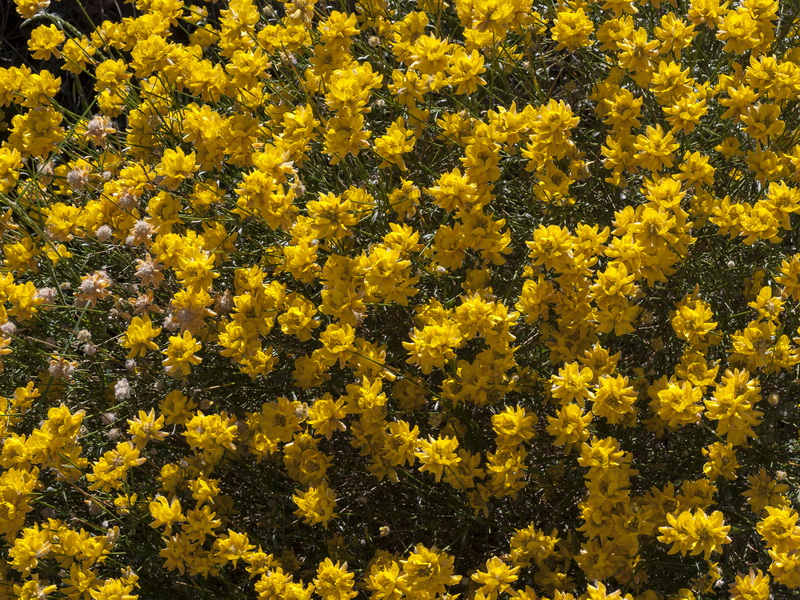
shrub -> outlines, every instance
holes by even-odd
[[[180,596],[199,598],[434,600],[457,597],[566,600],[794,597],[800,587],[798,404],[800,265],[795,214],[800,206],[800,5],[791,0],[546,2],[529,0],[295,2],[136,0],[129,15],[82,30],[47,0],[14,0],[28,37],[29,64],[0,69],[0,181],[2,256],[0,271],[0,598],[126,599]]]

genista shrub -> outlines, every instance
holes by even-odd
[[[121,7],[119,20],[92,23],[78,0],[13,0],[28,41],[24,61],[0,72],[0,598],[94,600],[158,599],[371,600],[782,600],[800,595],[800,404],[800,220],[800,4],[795,0],[486,0],[230,1],[137,0]]]

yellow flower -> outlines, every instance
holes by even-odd
[[[309,201],[306,206],[311,223],[315,228],[315,237],[322,239],[338,239],[348,234],[351,227],[358,223],[360,219],[353,209],[355,209],[351,201],[341,195],[336,195],[332,193],[320,193],[318,200]]]
[[[551,383],[551,392],[552,396],[560,401],[563,406],[575,400],[582,407],[586,398],[591,396],[589,386],[594,379],[594,375],[591,369],[587,367],[581,368],[578,362],[573,361],[560,368],[557,375],[552,375],[550,379]]]
[[[785,122],[779,119],[780,113],[780,108],[778,105],[765,103],[758,103],[749,106],[740,117],[741,121],[745,126],[744,130],[749,136],[763,144],[768,143],[770,139],[778,137],[785,131]]]
[[[351,38],[359,33],[358,22],[355,13],[344,13],[334,10],[330,14],[318,27],[318,31],[320,35],[320,42],[325,45],[339,47],[343,49],[348,49],[351,42]],[[296,5],[302,5],[298,1]]]
[[[553,39],[557,43],[556,50],[566,49],[572,50],[591,45],[591,41],[590,36],[593,31],[593,24],[586,14],[582,7],[575,10],[564,9],[557,12],[556,18],[550,31]]]
[[[650,405],[656,412],[661,419],[668,423],[669,427],[676,428],[695,423],[700,421],[702,409],[700,403],[703,393],[701,388],[692,386],[688,381],[670,381],[661,389],[656,391],[654,385],[649,391],[652,399]]]
[[[331,519],[338,516],[334,511],[336,504],[335,492],[328,486],[327,482],[323,481],[318,485],[310,487],[307,491],[303,492],[298,489],[292,499],[297,507],[294,513],[310,525],[320,524],[326,527]]]
[[[338,360],[342,366],[348,360],[352,352],[353,344],[355,340],[355,329],[350,325],[346,323],[342,325],[330,324],[320,335],[320,340],[324,347],[320,350],[321,355],[328,364],[333,364]]]
[[[419,449],[415,452],[415,456],[419,459],[422,464],[420,471],[425,472],[429,472],[433,474],[437,483],[441,480],[445,468],[449,469],[460,463],[461,459],[456,453],[458,446],[458,439],[448,436],[435,438],[431,437],[427,440],[418,440]]]
[[[628,378],[620,375],[613,377],[609,375],[601,375],[598,380],[596,388],[593,393],[592,412],[599,417],[603,417],[611,424],[621,423],[631,424],[635,418],[636,410],[633,405],[637,398],[634,388],[630,386]]]
[[[58,48],[66,39],[66,35],[54,25],[41,25],[31,31],[30,38],[28,41],[28,48],[31,52],[33,58],[39,60],[46,60],[53,56],[59,59],[61,55]]]
[[[341,398],[334,400],[330,394],[326,393],[320,398],[315,400],[308,411],[308,423],[314,428],[315,432],[329,439],[331,438],[333,431],[345,431],[346,427],[342,421],[346,417],[347,413],[345,409],[345,399]]]
[[[379,166],[382,168],[395,164],[403,171],[408,171],[402,155],[413,151],[415,140],[414,132],[405,128],[404,122],[402,117],[398,117],[396,121],[392,123],[385,134],[379,137],[374,140],[374,150],[382,160]]]
[[[33,527],[24,529],[20,537],[16,538],[8,552],[11,566],[16,570],[26,576],[34,569],[38,566],[39,560],[48,556],[52,549],[52,545],[48,538],[48,531],[45,529],[40,529],[37,524]]]
[[[420,189],[409,179],[401,178],[400,186],[391,191],[388,195],[388,202],[393,212],[397,214],[398,219],[402,221],[413,216],[416,212],[421,194]]]
[[[484,64],[484,57],[474,48],[469,55],[462,48],[457,47],[451,59],[451,64],[447,67],[448,79],[447,84],[456,86],[455,95],[469,94],[474,92],[481,86],[487,83],[480,75],[486,71]]]
[[[33,238],[29,237],[24,237],[19,241],[3,245],[3,253],[5,258],[3,264],[7,270],[20,272],[29,271],[34,273],[38,273],[39,269],[35,258],[40,255],[41,251],[35,244]]]
[[[618,56],[619,66],[628,71],[636,74],[637,83],[645,83],[652,73],[653,66],[652,61],[658,56],[659,40],[648,40],[647,29],[640,27],[634,31],[630,37],[618,42],[619,51]]]
[[[708,478],[713,481],[718,477],[721,476],[730,481],[735,480],[737,476],[736,471],[739,467],[733,445],[728,443],[715,442],[702,450],[703,455],[707,457],[708,461],[703,465],[703,471]]]
[[[202,411],[197,411],[185,424],[185,430],[183,434],[191,448],[202,452],[204,459],[212,463],[218,462],[227,450],[232,451],[236,449],[235,443],[238,433],[238,426],[235,419],[226,413],[205,415]]]
[[[191,291],[198,292],[202,290],[207,290],[211,287],[213,280],[220,275],[213,270],[214,262],[214,255],[196,247],[192,247],[180,256],[175,273],[182,285]]]
[[[169,433],[162,431],[165,421],[164,415],[156,418],[154,408],[148,412],[140,410],[135,418],[127,420],[129,426],[128,433],[133,437],[136,447],[142,449],[150,440],[164,440]]]
[[[202,344],[194,338],[189,331],[184,331],[182,335],[172,336],[169,339],[169,344],[166,350],[161,351],[166,357],[163,361],[165,372],[170,375],[179,378],[186,378],[191,372],[191,367],[200,364],[203,360],[195,354],[202,348]]]
[[[789,486],[785,483],[780,483],[775,479],[769,476],[765,468],[761,468],[758,472],[747,476],[748,487],[742,494],[746,499],[754,513],[758,515],[763,515],[768,506],[775,508],[789,505],[789,500],[785,495],[789,490]]]
[[[304,342],[309,341],[312,337],[312,330],[320,326],[319,320],[313,319],[317,312],[315,305],[301,295],[293,294],[288,298],[284,313],[278,317],[278,322],[283,333],[287,335],[293,335],[297,337],[299,341]]]
[[[239,560],[245,558],[256,546],[249,543],[249,539],[247,533],[241,533],[228,529],[227,534],[220,534],[214,542],[214,547],[217,558],[223,564],[231,563],[235,568]]]
[[[136,316],[131,321],[125,333],[120,340],[121,346],[130,350],[127,356],[128,359],[134,358],[138,356],[144,356],[148,350],[158,350],[158,345],[152,340],[161,333],[161,328],[153,328],[152,324],[149,317],[143,317]]]
[[[587,428],[592,419],[592,412],[583,413],[581,407],[577,404],[570,403],[562,406],[555,417],[548,416],[548,421],[547,432],[555,438],[552,444],[565,446],[565,451],[567,451],[575,444],[586,441],[589,436],[589,432]]]
[[[766,543],[768,548],[773,549],[777,552],[789,552],[796,548],[800,538],[800,533],[797,529],[798,513],[793,509],[787,506],[776,507],[768,505],[765,509],[767,513],[757,525],[756,530]]]
[[[455,357],[455,350],[462,345],[463,339],[458,325],[449,319],[439,323],[434,323],[412,331],[410,342],[402,342],[404,348],[409,351],[410,356],[406,359],[406,363],[418,365],[425,374],[431,373],[434,368],[442,368],[447,361]]]
[[[485,562],[486,571],[479,570],[471,576],[471,579],[480,586],[478,591],[489,600],[495,600],[499,594],[509,591],[512,583],[518,580],[517,573],[520,567],[518,566],[510,567],[499,558],[495,556]]]
[[[636,150],[636,158],[639,165],[651,171],[658,171],[665,167],[672,167],[674,160],[674,153],[679,147],[679,143],[675,141],[674,136],[670,133],[665,133],[660,125],[653,127],[648,125],[646,128],[646,135],[641,134],[637,135],[636,140],[633,145],[634,150]]]
[[[714,317],[709,304],[701,299],[696,298],[694,294],[684,297],[678,305],[671,322],[673,329],[678,336],[694,346],[703,342],[716,327],[717,323],[710,320]]]
[[[168,393],[164,399],[159,405],[159,410],[168,425],[183,424],[191,417],[192,413],[197,407],[193,400],[185,396],[178,390],[174,390]]]
[[[409,67],[425,75],[440,76],[444,73],[451,63],[451,58],[453,53],[452,44],[446,41],[430,35],[423,35],[418,37],[410,49],[411,57],[412,61]]]
[[[676,516],[671,513],[667,515],[668,525],[659,528],[661,534],[657,539],[663,543],[672,544],[669,554],[680,552],[683,556],[688,552],[692,555],[703,553],[705,560],[709,560],[710,556],[713,552],[721,552],[723,545],[732,542],[727,535],[731,527],[724,524],[723,512],[715,511],[709,516],[701,509],[697,509],[693,512],[683,511]]]
[[[163,495],[157,495],[155,499],[149,504],[149,511],[153,519],[150,525],[153,528],[165,527],[164,535],[170,535],[174,524],[185,521],[185,517],[182,511],[180,500],[174,497],[170,503]]]
[[[373,593],[373,598],[384,600],[400,600],[404,594],[402,590],[404,581],[400,573],[400,566],[397,561],[388,557],[384,560],[380,559],[371,563],[369,574],[366,578],[366,585],[368,590]],[[388,526],[383,526],[382,531],[388,532]]]
[[[196,163],[196,156],[195,152],[186,153],[180,148],[175,149],[166,149],[161,161],[156,168],[157,175],[163,177],[162,184],[169,189],[175,189],[183,180],[192,176],[201,168]]]
[[[300,430],[300,423],[304,421],[308,413],[307,406],[303,405],[298,401],[289,401],[287,397],[281,396],[276,401],[263,404],[257,420],[257,426],[271,439],[287,443],[291,441],[294,434]]]
[[[447,587],[458,584],[463,577],[454,574],[454,557],[433,548],[429,549],[422,544],[418,544],[405,560],[401,561],[404,577],[413,594],[424,593],[424,595],[445,595]]]
[[[643,103],[643,98],[634,96],[628,89],[620,88],[610,99],[606,98],[604,102],[607,113],[604,119],[605,123],[619,130],[626,130],[640,126],[641,107]]]
[[[696,26],[702,23],[713,29],[722,13],[727,10],[729,4],[728,0],[720,3],[720,0],[691,0],[687,16]]]
[[[731,600],[767,600],[770,596],[770,578],[759,569],[755,570],[751,569],[747,575],[737,574],[734,579],[734,583],[730,584],[729,591]]]
[[[139,466],[148,460],[144,457],[140,457],[140,450],[128,441],[118,443],[115,449],[104,453],[102,457],[93,465],[93,472],[86,475],[90,490],[101,490],[107,492],[118,489],[122,486],[130,468]]]
[[[518,405],[513,408],[509,406],[504,410],[492,416],[492,421],[493,429],[498,437],[498,445],[509,446],[514,446],[527,441],[534,437],[535,433],[533,429],[537,422],[538,418],[535,413],[528,412]]]
[[[758,46],[761,41],[761,32],[756,21],[747,10],[741,8],[737,10],[728,10],[719,23],[716,37],[720,40],[726,42],[723,48],[723,52],[743,53]]]
[[[600,439],[593,435],[590,443],[583,443],[581,446],[581,455],[578,460],[578,464],[583,467],[591,469],[587,477],[591,479],[595,477],[597,473],[612,470],[629,461],[631,456],[620,448],[618,441],[611,437]]]
[[[689,46],[697,35],[695,23],[688,24],[678,17],[672,12],[667,12],[661,19],[659,26],[654,29],[655,36],[663,43],[660,50],[662,54],[673,52],[676,58],[680,58],[681,50]]]

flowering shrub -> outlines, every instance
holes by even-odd
[[[126,600],[164,597],[290,599],[632,600],[793,598],[800,588],[800,527],[798,520],[800,389],[800,222],[800,4],[793,0],[566,1],[508,0],[209,1],[137,0],[117,22],[71,23],[50,0],[13,0],[29,36],[27,64],[0,69],[0,244],[0,598]]]

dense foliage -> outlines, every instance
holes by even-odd
[[[0,598],[126,600],[172,597],[286,599],[547,600],[780,599],[799,593],[800,263],[800,3],[796,0],[488,0],[228,1],[138,0],[94,26],[78,0],[13,0],[27,40],[28,61],[0,72]]]

